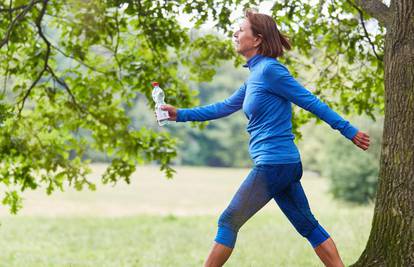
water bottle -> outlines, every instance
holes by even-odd
[[[159,83],[157,82],[152,82],[153,89],[152,93],[152,97],[155,103],[155,110],[157,119],[159,126],[162,126],[168,124],[168,120],[169,116],[168,111],[161,110],[161,106],[165,104],[164,100],[165,96],[163,90],[159,87]]]

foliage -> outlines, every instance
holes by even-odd
[[[299,56],[288,54],[284,61],[295,75],[302,76],[299,71],[304,69],[315,70],[313,79],[306,80],[306,84],[317,89],[313,92],[336,110],[348,114],[366,114],[373,118],[378,114],[382,114],[384,110],[384,68],[383,61],[385,28],[369,17],[354,1],[335,0],[331,1],[319,1],[316,5],[301,1],[277,1],[272,8],[273,16],[277,21],[282,32],[286,33],[297,50]],[[305,117],[301,111],[295,114],[300,119],[293,119],[296,130],[304,123],[309,121],[311,117]],[[303,60],[304,56],[310,60]]]
[[[194,97],[196,93],[190,90],[184,77],[191,80],[204,81],[211,79],[214,66],[221,60],[235,57],[230,41],[222,41],[217,36],[207,35],[191,39],[186,28],[181,26],[175,18],[180,14],[195,14],[193,19],[199,26],[208,16],[216,20],[218,29],[226,30],[230,23],[228,18],[231,2],[223,1],[96,1],[60,1],[52,0],[8,1],[2,0],[0,4],[0,70],[3,88],[1,107],[0,150],[0,181],[7,189],[2,203],[12,206],[12,212],[16,212],[19,206],[19,192],[46,184],[49,194],[67,182],[79,190],[86,186],[92,189],[96,186],[86,179],[89,172],[88,163],[84,156],[88,148],[105,153],[113,160],[102,178],[103,182],[115,182],[121,179],[127,182],[137,163],[157,161],[169,179],[175,171],[170,167],[171,160],[176,156],[176,141],[168,132],[150,129],[144,125],[138,129],[131,126],[131,120],[126,111],[132,106],[137,94],[145,96],[149,100],[146,108],[153,109],[150,81],[157,80],[166,90],[167,102],[177,106],[192,106],[198,103]]]
[[[187,30],[177,22],[176,17],[182,14],[191,14],[197,27],[210,17],[217,23],[215,27],[231,36],[229,15],[236,5],[256,5],[257,1],[226,0],[160,1],[138,0],[85,1],[73,0],[66,1],[48,0],[12,1],[0,0],[0,72],[3,76],[3,89],[0,113],[1,123],[0,155],[2,159],[0,166],[0,181],[7,189],[3,202],[17,210],[20,191],[38,188],[40,184],[46,184],[48,194],[66,182],[79,189],[87,186],[94,190],[94,184],[87,180],[88,162],[84,157],[88,148],[105,153],[113,160],[102,178],[104,182],[115,182],[121,178],[127,182],[137,163],[158,161],[168,178],[175,172],[169,165],[176,154],[176,140],[166,131],[156,131],[145,126],[138,129],[132,126],[127,112],[139,94],[149,99],[147,107],[152,109],[150,82],[157,79],[166,91],[167,102],[178,107],[190,107],[198,104],[195,91],[189,90],[188,81],[209,81],[214,74],[214,67],[221,59],[237,59],[229,40],[223,41],[217,36],[208,35],[191,38]],[[310,57],[316,48],[320,53],[312,65],[324,66],[310,83],[317,85],[318,94],[334,107],[338,106],[345,112],[365,113],[373,116],[375,109],[383,110],[383,69],[383,27],[377,27],[377,33],[367,32],[363,19],[367,20],[368,16],[351,1],[335,0],[328,2],[319,1],[316,7],[297,1],[277,2],[273,8],[274,17],[291,37],[293,44],[301,54]],[[285,61],[289,66],[306,68],[310,64],[289,55]],[[299,126],[311,117],[295,111],[294,128],[296,134]],[[332,89],[338,99],[325,99],[325,93]],[[191,124],[203,128],[207,124]],[[88,135],[78,135],[85,131]]]

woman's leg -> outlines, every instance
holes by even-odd
[[[224,245],[215,242],[204,265],[206,267],[211,267],[220,266],[224,265],[224,264],[230,256],[233,250],[233,249]]]
[[[269,185],[273,177],[261,168],[255,167],[243,182],[231,201],[229,205],[221,215],[218,221],[218,228],[217,235],[215,239],[215,243],[205,263],[204,267],[218,267],[223,265],[230,256],[235,245],[238,231],[243,224],[272,199],[272,194],[269,189]]]
[[[300,182],[300,177],[297,179],[284,190],[280,192],[276,192],[274,199],[298,232],[308,240],[321,260],[326,266],[333,267],[342,267],[344,266],[334,243],[330,236],[314,217],[311,211],[304,191]]]
[[[339,254],[337,250],[334,241],[331,239],[333,238],[329,238],[316,247],[314,249],[316,253],[324,264],[326,265],[324,266],[333,266],[344,267],[344,265],[341,260]]]

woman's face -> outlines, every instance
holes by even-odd
[[[250,57],[257,53],[257,48],[261,41],[259,37],[257,37],[253,36],[253,33],[251,29],[250,23],[248,19],[244,19],[244,20],[240,25],[239,30],[238,30],[233,34],[236,50],[237,52],[246,57]]]

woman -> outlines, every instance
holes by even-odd
[[[291,102],[315,114],[359,147],[365,150],[369,147],[369,136],[357,129],[332,110],[296,81],[285,67],[276,59],[283,55],[283,50],[291,48],[287,39],[279,32],[276,24],[270,16],[263,14],[247,11],[245,18],[239,29],[234,35],[237,52],[246,57],[250,75],[243,85],[232,95],[223,101],[214,104],[188,109],[184,108],[178,109],[170,105],[165,105],[161,108],[169,112],[170,120],[179,122],[212,120],[226,116],[242,108],[248,120],[247,130],[250,135],[249,152],[255,165],[234,196],[229,205],[218,220],[218,230],[213,247],[204,266],[222,266],[230,256],[234,247],[238,231],[243,224],[273,198],[298,232],[308,240],[325,266],[344,266],[341,260],[333,240],[324,228],[320,225],[311,212],[308,202],[300,182],[302,171],[301,159],[292,134],[292,115]]]

